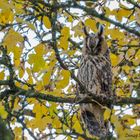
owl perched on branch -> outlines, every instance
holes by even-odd
[[[84,85],[86,89],[83,93],[83,89],[79,86],[77,86],[77,91],[78,95],[83,96],[83,97],[87,95],[88,97],[88,93],[86,93],[86,90],[87,90],[94,95],[94,94],[99,95],[108,96],[108,97],[112,96],[112,79],[111,64],[109,54],[109,50],[105,39],[103,34],[104,30],[104,29],[103,25],[99,25],[99,30],[97,34],[92,34],[94,33],[89,34],[86,30],[86,28],[84,31],[86,36],[84,46],[82,51],[82,55],[80,67],[78,71],[78,78],[80,82]],[[104,138],[108,136],[109,132],[109,122],[105,121],[103,116],[105,110],[101,104],[97,102],[93,103],[85,104],[84,103],[80,105],[82,119],[85,125],[85,127],[89,132],[92,135],[97,136],[101,138]]]

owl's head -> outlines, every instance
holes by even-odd
[[[96,33],[91,33],[89,34],[86,29],[84,29],[85,35],[86,35],[84,44],[83,51],[84,54],[96,55],[103,54],[103,56],[106,52],[108,48],[107,45],[106,41],[104,37],[104,26],[99,24],[98,28],[98,32],[95,34]]]

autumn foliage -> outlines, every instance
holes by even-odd
[[[97,138],[90,135],[84,127],[80,118],[79,103],[91,101],[83,101],[76,96],[76,84],[80,84],[76,77],[77,72],[80,62],[81,50],[83,46],[83,40],[85,36],[82,26],[86,26],[89,32],[97,33],[97,23],[105,24],[105,35],[110,52],[110,56],[112,64],[113,80],[113,90],[119,99],[111,99],[113,108],[112,110],[104,106],[106,109],[104,116],[104,120],[110,120],[111,124],[110,131],[111,135],[110,139],[127,140],[140,139],[140,66],[140,0],[127,0],[122,1],[116,0],[89,0],[85,1],[81,0],[0,0],[0,86],[0,117],[7,128],[1,127],[8,133],[1,139],[6,140],[16,139],[14,140],[30,140],[31,138],[37,140],[63,139],[68,140],[93,140]],[[124,101],[120,99],[128,99]],[[10,137],[4,137],[7,135]]]

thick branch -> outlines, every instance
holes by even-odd
[[[1,45],[0,48],[1,53],[2,51],[2,57],[0,57],[0,65],[4,65],[8,68],[9,74],[9,84],[10,88],[14,88],[15,84],[14,86],[14,71],[13,66],[11,62],[11,58],[7,55],[7,49],[5,48]]]
[[[85,99],[82,99],[82,100],[77,98],[76,102],[75,99],[71,98],[66,98],[58,97],[47,95],[47,97],[43,95],[42,96],[41,98],[44,99],[51,101],[59,102],[60,101],[62,103],[90,103],[88,102],[92,103],[96,101],[98,101],[100,103],[108,105],[112,104],[116,105],[127,104],[131,104],[140,103],[140,99],[138,100],[135,98],[120,98],[112,96],[113,97],[107,98],[105,95],[104,97],[98,96],[97,95],[92,93],[88,91],[85,87],[79,80],[75,75],[74,72],[69,70],[68,67],[62,60],[59,53],[57,46],[56,39],[56,30],[54,30],[58,27],[57,26],[55,21],[57,20],[57,14],[55,10],[55,14],[54,12],[51,22],[52,24],[52,44],[51,44],[53,49],[54,49],[56,57],[56,58],[58,61],[60,65],[63,69],[68,70],[70,71],[71,75],[71,76],[84,91],[86,91],[86,94],[87,92],[89,97]],[[36,95],[35,95],[33,96],[38,96]],[[93,102],[92,100],[93,98]]]
[[[140,37],[140,32],[136,31],[138,30],[132,29],[132,28],[120,23],[120,22],[115,21],[107,17],[103,14],[99,14],[97,11],[92,8],[88,8],[85,6],[78,4],[75,2],[71,2],[73,1],[66,3],[62,3],[54,5],[52,6],[56,9],[63,8],[63,9],[68,8],[78,8],[84,11],[89,15],[91,15],[100,19],[108,22],[114,24],[114,25],[119,27],[129,32],[130,33],[136,34],[135,35]],[[139,7],[140,6],[135,3],[131,1],[133,0],[129,0],[130,3],[139,8]],[[49,6],[48,4],[47,6]]]
[[[59,97],[51,95],[38,92],[31,90],[27,90],[21,89],[17,87],[15,90],[5,90],[5,91],[0,93],[0,100],[1,100],[6,96],[14,95],[14,94],[18,93],[18,95],[20,95],[24,96],[28,98],[32,98],[44,100],[52,102],[61,103],[79,104],[84,103],[95,103],[95,100],[102,104],[108,104],[112,103],[110,104],[115,105],[132,104],[140,104],[140,98],[127,98],[129,97],[124,98],[118,97],[111,98],[105,97],[107,98],[93,94],[91,98],[90,96],[83,99],[80,97],[73,98],[67,97]]]
[[[52,9],[56,9],[54,10],[58,9],[57,10],[62,8],[63,9],[70,8],[74,8],[78,9],[77,8],[82,10],[86,12],[87,14],[105,21],[113,24],[118,27],[127,31],[130,33],[132,33],[139,37],[140,37],[140,32],[134,29],[134,28],[132,29],[131,27],[127,26],[126,25],[121,23],[117,21],[115,21],[107,17],[103,14],[99,14],[95,9],[91,8],[89,8],[85,6],[79,4],[74,0],[69,1],[67,2],[57,3],[57,2],[54,4],[50,4],[46,2],[44,2],[40,0],[37,1],[42,4],[43,4],[43,5]],[[131,0],[129,0],[127,1],[135,6],[135,7],[140,8],[140,6],[135,2]]]
[[[140,8],[140,4],[139,6],[134,0],[126,0],[133,5],[138,8]]]
[[[91,15],[98,18],[113,24],[116,26],[120,27],[120,28],[124,29],[130,33],[132,33],[140,37],[140,32],[136,31],[136,30],[129,27],[125,25],[120,23],[120,22],[115,21],[107,17],[103,14],[100,14],[93,9],[92,8],[88,8],[79,4],[76,4],[75,8],[78,8],[83,10],[89,14],[87,15]]]
[[[10,84],[9,80],[0,80],[0,86],[5,85],[9,85]]]

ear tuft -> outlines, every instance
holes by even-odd
[[[98,22],[97,24],[98,30],[98,35],[101,36],[103,35],[104,31],[104,25],[103,25]]]
[[[84,22],[81,22],[83,26],[83,30],[85,35],[88,36],[89,36],[89,35],[86,25],[85,26]]]

